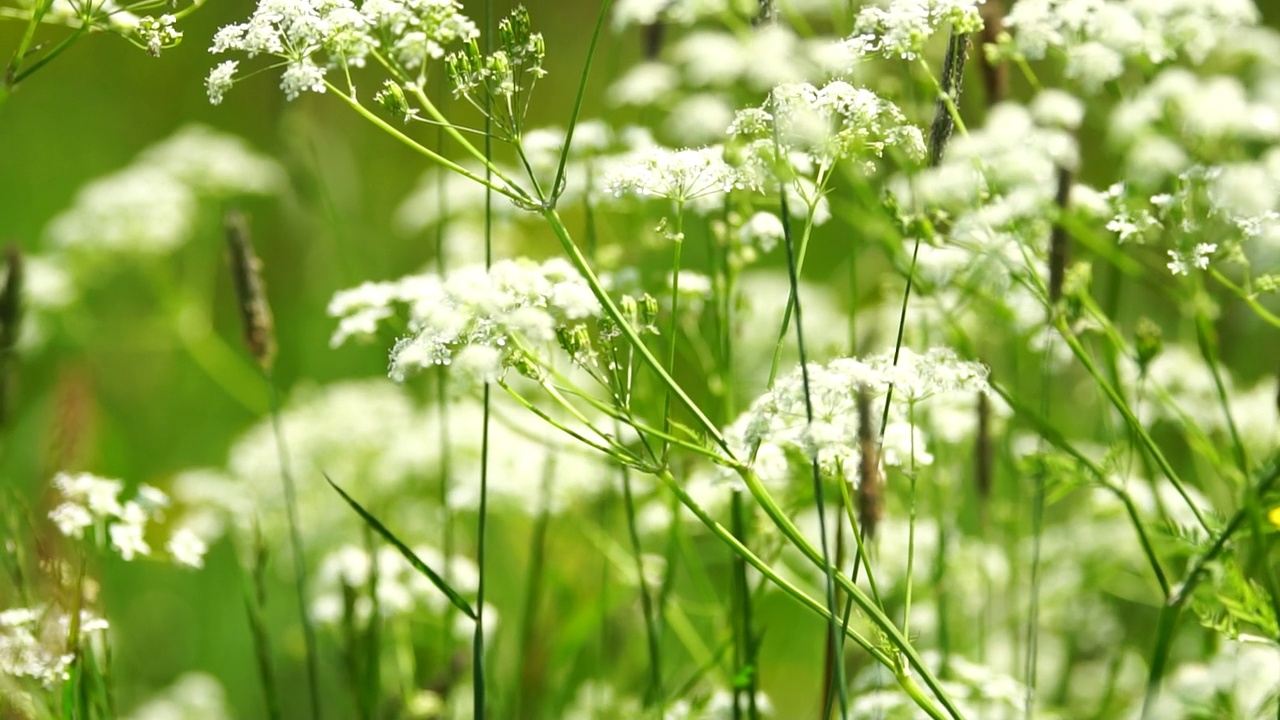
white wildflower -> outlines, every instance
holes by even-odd
[[[51,242],[60,249],[95,250],[156,254],[169,251],[186,241],[190,234],[196,207],[196,197],[189,187],[161,169],[144,166],[135,166],[94,181],[80,190],[71,209],[54,218],[46,230]]]
[[[865,359],[840,358],[823,365],[808,365],[808,395],[812,408],[812,422],[807,421],[805,378],[799,369],[778,379],[773,389],[756,400],[725,434],[739,445],[733,451],[745,459],[756,449],[769,445],[816,460],[824,475],[855,480],[859,461],[857,395],[861,387],[872,397],[882,397],[892,385],[896,404],[890,419],[899,424],[892,433],[898,440],[893,460],[906,463],[914,456],[919,464],[931,463],[923,436],[914,434],[904,409],[936,395],[973,394],[987,391],[987,369],[981,364],[959,360],[951,350],[937,348],[920,355],[903,347],[895,364],[891,354],[872,356]],[[780,480],[762,473],[757,469],[763,480]]]
[[[680,66],[685,82],[692,87],[725,88],[732,87],[745,72],[748,65],[758,61],[747,52],[745,45],[739,37],[726,31],[698,30],[683,36],[673,47],[671,53],[672,60]]]
[[[300,61],[289,63],[282,75],[280,86],[288,100],[294,100],[303,92],[323,93],[326,91],[325,70],[306,59]]]
[[[1050,88],[1042,91],[1031,101],[1030,112],[1038,124],[1044,127],[1059,127],[1070,130],[1078,129],[1084,117],[1085,111],[1084,104],[1076,97],[1062,90]]]
[[[227,90],[231,88],[234,82],[239,62],[234,60],[230,60],[219,63],[209,73],[206,79],[206,89],[210,103],[216,105],[221,103]]]
[[[724,159],[723,148],[715,146],[706,148],[673,150],[658,148],[637,151],[614,161],[603,179],[603,187],[617,197],[629,192],[641,196],[667,199],[682,204],[709,195],[716,195],[753,186],[751,176],[728,164]]]
[[[751,161],[762,178],[771,178],[775,151],[775,122],[782,151],[795,165],[793,154],[800,154],[811,164],[812,170],[801,174],[813,174],[819,186],[823,185],[835,163],[843,159],[858,162],[869,172],[875,169],[875,160],[893,148],[913,159],[923,158],[925,147],[921,130],[908,122],[898,107],[870,90],[837,80],[818,88],[808,83],[784,84],[774,88],[771,100],[758,108],[739,111],[728,132],[747,144]]]
[[[715,142],[723,138],[725,129],[734,119],[734,109],[726,97],[717,93],[696,93],[683,98],[672,108],[663,124],[663,128],[667,134],[683,143],[695,144]]]
[[[775,213],[757,212],[743,224],[738,233],[739,243],[744,247],[749,247],[757,249],[762,253],[768,253],[784,239],[784,228],[781,220]]]
[[[392,351],[390,375],[398,381],[419,370],[436,365],[450,365],[456,352],[467,346],[487,346],[500,352],[504,368],[521,359],[518,337],[541,345],[553,340],[555,328],[574,326],[602,313],[589,287],[573,267],[563,260],[550,260],[540,264],[527,260],[503,260],[486,270],[479,264],[458,269],[441,278],[435,275],[410,276],[390,284],[369,284],[336,295],[330,305],[329,315],[339,318],[339,327],[332,341],[336,345],[355,335],[368,334],[379,322],[403,310],[408,316],[408,325],[413,334],[402,339]]]
[[[1124,56],[1116,50],[1099,42],[1086,42],[1068,48],[1065,73],[1067,77],[1078,81],[1085,90],[1096,91],[1105,83],[1117,79],[1124,72]]]
[[[103,478],[89,473],[58,473],[51,482],[67,501],[81,504],[98,519],[104,519],[123,516],[123,509],[118,497],[124,485],[119,480]]]
[[[68,671],[74,656],[66,652],[70,625],[68,616],[56,610],[45,608],[13,608],[0,613],[0,676],[33,679],[49,690],[68,678]],[[85,610],[82,614],[80,629],[82,639],[105,628],[105,623]]]
[[[632,67],[609,87],[608,96],[610,103],[615,106],[628,106],[645,107],[667,98],[679,86],[679,77],[676,71],[667,64],[652,61],[638,64]]]
[[[1236,33],[1257,23],[1258,11],[1249,0],[1219,0],[1212,2],[1197,0],[1126,0],[1111,2],[1100,0],[1020,0],[1010,8],[1004,19],[1005,26],[1010,29],[1012,47],[1029,59],[1041,59],[1051,50],[1065,53],[1068,58],[1068,76],[1080,79],[1085,87],[1093,89],[1120,76],[1127,60],[1165,64],[1181,53],[1194,63],[1202,63],[1213,49],[1232,45]]]
[[[208,549],[206,543],[194,532],[188,528],[181,528],[174,533],[166,545],[166,548],[176,563],[193,568],[199,568],[203,567],[205,555]]]
[[[241,139],[193,124],[144,150],[130,167],[91,182],[79,191],[72,206],[54,218],[44,230],[50,241],[57,249],[79,253],[109,253],[150,255],[167,253],[190,240],[201,199],[209,198],[221,199],[229,196],[270,194],[283,186],[284,174],[279,165],[249,148]],[[99,267],[85,269],[96,273]]]
[[[1202,269],[1207,269],[1210,256],[1217,251],[1217,244],[1211,243],[1199,243],[1189,252],[1184,253],[1174,250],[1167,250],[1170,260],[1167,266],[1172,274],[1185,276],[1189,275],[1191,268]]]
[[[59,505],[48,515],[63,536],[78,539],[83,538],[84,530],[94,525],[94,516],[88,509],[78,503],[68,502]]]
[[[949,25],[959,34],[968,34],[980,30],[983,24],[979,9],[984,0],[891,0],[886,7],[866,6],[859,11],[852,34],[847,43],[856,56],[878,55],[888,58],[915,60],[923,50],[925,42],[941,27]]]
[[[337,548],[324,557],[320,564],[311,614],[319,622],[329,624],[342,622],[344,588],[355,589],[359,594],[354,609],[357,622],[368,622],[373,603],[365,592],[376,568],[376,594],[378,610],[383,617],[409,616],[424,612],[443,613],[449,606],[449,600],[395,549],[387,546],[380,547],[371,558],[364,549],[348,544]],[[470,560],[457,556],[446,559],[440,552],[428,546],[417,546],[412,550],[426,565],[449,580],[451,586],[463,593],[473,593],[478,579],[476,568]]]
[[[145,532],[148,515],[135,501],[125,503],[120,521],[112,523],[108,529],[112,548],[126,561],[132,561],[137,555],[150,555],[150,547],[145,540]]]

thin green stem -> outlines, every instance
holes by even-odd
[[[729,452],[728,445],[718,428],[670,375],[627,320],[601,284],[598,277],[587,262],[580,249],[570,236],[564,224],[554,209],[547,207],[539,210],[551,227],[571,263],[580,272],[607,315],[616,325],[644,364],[652,370],[660,381],[693,416],[699,426],[716,445]]]
[[[448,121],[435,104],[426,94],[422,87],[416,84],[409,84],[408,91],[418,100],[420,105],[436,123],[437,127],[460,145],[467,154],[487,168],[487,172],[498,178],[508,187],[517,190],[527,200],[531,199],[521,191],[515,182],[492,163],[491,156],[487,153],[479,149],[464,136],[460,132],[457,126]],[[486,147],[491,139],[486,129],[485,133]],[[391,66],[387,65],[389,71],[396,72]],[[380,54],[374,54],[381,60]]]
[[[472,651],[473,713],[474,720],[487,720],[486,705],[486,674],[484,669],[486,565],[490,436],[491,384],[486,382],[483,389],[479,504],[478,508],[477,565],[478,574],[475,624]],[[487,272],[492,265],[493,193],[500,190],[492,183],[493,171],[490,96],[486,95],[485,106],[485,135],[483,161],[486,170],[482,185],[486,188],[484,208],[484,264]],[[492,0],[484,0],[484,35],[485,53],[491,52],[493,30],[492,23]]]
[[[681,268],[682,249],[684,244],[683,227],[683,203],[677,203],[675,215],[675,225],[672,237],[675,243],[671,284],[671,315],[668,333],[668,352],[666,370],[669,376],[673,377],[676,358],[679,323],[679,283]],[[670,433],[672,423],[671,418],[672,390],[668,386],[664,395],[663,420],[663,433]],[[668,460],[669,445],[664,441],[661,455],[664,463]]]
[[[281,421],[281,410],[278,390],[271,372],[264,369],[264,376],[270,397],[272,428],[278,453],[291,549],[296,595],[304,637],[309,695],[313,717],[319,720],[323,717],[320,690],[318,647],[314,624],[308,611],[308,583],[305,550],[301,535],[297,506],[296,490]]]
[[[813,493],[816,505],[823,569],[826,576],[826,597],[829,614],[828,633],[830,667],[826,667],[826,682],[836,684],[841,719],[847,717],[849,701],[844,662],[844,648],[838,620],[835,576],[840,572],[832,562],[828,539],[826,510],[823,483],[818,457],[814,455],[810,461]],[[811,426],[815,418],[811,390],[799,284],[799,272],[794,237],[791,230],[789,210],[784,179],[779,176],[778,181],[781,220],[787,263],[790,289],[789,304],[795,314],[795,328],[804,399],[806,422]],[[774,149],[778,156],[783,155],[778,125],[775,120],[772,129]],[[784,327],[787,319],[784,315]],[[825,713],[821,720],[826,720]]]
[[[362,105],[352,97],[326,80],[326,88],[345,102],[361,116],[405,145],[418,154],[447,169],[480,184],[488,190],[508,198],[522,205],[528,205],[532,200],[517,186],[506,187],[493,184],[491,177],[482,177],[440,155],[409,137]],[[490,162],[485,165],[486,175],[501,176]],[[486,146],[489,141],[486,135]]]
[[[735,672],[733,688],[734,702],[733,711],[736,720],[741,720],[741,694],[746,692],[747,720],[759,720],[759,710],[757,702],[758,673],[754,629],[753,604],[746,572],[746,563],[739,555],[733,555],[733,582],[735,609],[733,627],[735,651]],[[735,488],[731,494],[731,518],[733,534],[745,547],[748,541],[748,530],[747,519],[742,500],[742,490]]]
[[[637,516],[630,470],[626,465],[620,466],[628,535],[634,562],[641,602],[646,635],[647,648],[649,655],[649,686],[645,697],[652,702],[662,697],[661,692],[662,683],[661,662],[657,622],[643,564],[643,557],[636,518]],[[678,522],[678,518],[673,517],[672,522]]]
[[[892,671],[899,684],[905,689],[918,676],[941,705],[940,710],[932,699],[908,689],[923,711],[935,720],[948,717],[959,720],[964,717],[919,654],[887,615],[876,606],[865,593],[847,578],[837,575],[840,586],[865,614],[887,642],[907,661],[905,666],[881,647],[849,627],[844,634],[876,661]],[[714,520],[666,470],[658,472],[658,477],[709,530],[782,591],[829,622],[833,617],[823,603],[809,596],[786,580],[736,539],[731,532]],[[787,541],[804,555],[807,560],[824,571],[821,555],[779,507],[757,477],[743,468],[739,474],[752,496]]]
[[[798,287],[790,289],[784,311],[782,321],[778,333],[771,362],[770,371],[766,387],[771,389],[776,381],[786,337],[790,329],[790,324],[796,301]],[[798,275],[802,274],[812,230],[814,224],[813,220],[817,205],[809,207],[798,248],[796,263]]]
[[[611,4],[610,0],[602,0],[587,51],[587,55],[580,77],[566,133],[564,145],[561,149],[556,175],[551,190],[552,196],[551,201],[552,207],[563,186],[568,157],[571,148],[573,136],[581,111],[586,92],[588,75],[594,59],[602,29]]]
[[[545,667],[545,659],[539,654],[536,642],[541,634],[537,631],[542,589],[545,583],[546,555],[551,516],[551,493],[556,473],[556,454],[552,448],[548,447],[542,475],[539,504],[530,541],[531,552],[528,573],[525,585],[525,600],[521,616],[521,636],[519,657],[521,658],[520,691],[517,701],[517,717],[541,717],[541,711],[538,701],[544,694],[542,683]]]
[[[1133,430],[1144,447],[1165,476],[1185,501],[1201,527],[1207,531],[1210,529],[1198,505],[1193,501],[1180,477],[1141,423],[1133,413],[1126,402],[1106,379],[1070,329],[1063,317],[1057,317],[1054,322],[1060,334],[1112,404]]]
[[[1195,322],[1198,346],[1213,379],[1220,407],[1230,433],[1237,466],[1241,472],[1247,473],[1249,465],[1246,449],[1231,409],[1229,396],[1223,377],[1221,366],[1214,343],[1214,334],[1211,320],[1206,307],[1209,298],[1201,296],[1196,299]]]
[[[1280,318],[1265,308],[1253,294],[1233,282],[1215,268],[1209,267],[1208,273],[1214,280],[1229,290],[1250,307],[1259,318],[1276,328],[1280,328]]]

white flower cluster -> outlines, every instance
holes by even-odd
[[[600,304],[578,272],[566,260],[554,259],[539,263],[526,259],[500,260],[487,270],[480,264],[453,270],[443,278],[435,274],[409,276],[393,282],[368,283],[335,294],[328,308],[329,315],[340,320],[331,344],[337,347],[353,336],[369,336],[375,333],[379,324],[406,309],[411,335],[400,340],[391,352],[390,376],[399,381],[427,367],[452,365],[471,380],[495,381],[507,368],[523,359],[519,345],[525,341],[539,347],[555,342],[557,330],[576,327],[601,314]]]
[[[48,690],[68,678],[68,670],[75,656],[66,652],[72,624],[70,615],[51,608],[16,608],[0,612],[0,676],[37,680]],[[106,631],[109,623],[82,609],[79,620],[79,633],[83,639]]]
[[[721,195],[737,189],[755,189],[755,176],[725,162],[723,147],[713,146],[704,148],[672,150],[660,147],[646,148],[627,155],[613,158],[603,176],[602,183],[604,188],[615,196],[630,193],[645,197],[668,199],[680,205],[705,197]]]
[[[1171,238],[1176,247],[1166,250],[1170,259],[1166,266],[1174,276],[1187,275],[1194,269],[1206,270],[1215,254],[1242,246],[1250,251],[1249,240],[1280,238],[1280,151],[1273,153],[1276,168],[1268,168],[1265,162],[1237,163],[1222,167],[1191,166],[1176,176],[1174,193],[1162,192],[1145,199],[1129,196],[1129,186],[1118,182],[1101,195],[1112,215],[1105,228],[1116,234],[1118,242],[1141,244],[1153,239]],[[1202,242],[1204,237],[1212,237],[1218,242]]]
[[[949,25],[957,34],[970,34],[983,28],[979,7],[986,0],[891,0],[886,7],[866,6],[859,11],[851,37],[846,42],[855,57],[877,56],[914,60],[920,56],[927,40],[942,27]]]
[[[631,25],[650,25],[660,21],[684,25],[692,24],[703,18],[721,17],[739,7],[733,0],[622,0],[612,5],[614,30],[621,30]]]
[[[168,495],[153,487],[142,484],[133,499],[121,502],[120,495],[124,485],[118,480],[109,479],[86,473],[59,473],[52,481],[62,497],[62,502],[48,515],[65,537],[83,539],[88,529],[106,532],[112,548],[126,561],[151,554],[151,548],[145,538],[148,523],[162,518],[163,510],[171,504]],[[166,546],[174,562],[188,567],[201,568],[207,547],[204,541],[188,527],[174,531]]]
[[[1042,307],[1012,280],[1028,272],[1028,259],[1036,261],[1035,272],[1044,272],[1039,264],[1046,254],[1056,208],[1060,171],[1076,168],[1079,150],[1071,132],[1062,124],[1080,121],[1080,103],[1064,94],[1048,90],[1027,107],[1007,102],[991,108],[984,125],[952,140],[942,164],[911,176],[897,178],[892,187],[903,206],[941,213],[947,218],[945,239],[937,246],[921,246],[917,265],[922,276],[945,294],[971,285],[1011,308],[1021,330],[1044,319]],[[967,293],[959,292],[954,304],[964,306]]]
[[[1271,89],[1251,88],[1236,77],[1224,75],[1202,77],[1185,68],[1173,67],[1163,71],[1148,84],[1128,96],[1116,106],[1110,118],[1109,135],[1125,154],[1126,177],[1145,186],[1155,187],[1198,162],[1210,162],[1231,157],[1231,148],[1280,142],[1280,106]],[[1272,151],[1273,157],[1280,158],[1279,151]]]
[[[249,56],[268,55],[285,60],[280,87],[291,100],[306,92],[325,92],[327,70],[340,67],[363,67],[371,55],[408,71],[420,71],[428,61],[443,58],[447,45],[477,37],[478,31],[474,23],[463,14],[461,4],[455,0],[366,0],[358,7],[350,0],[261,0],[249,21],[224,27],[215,35],[210,51],[216,54],[235,51]],[[216,105],[234,82],[239,62],[232,60],[216,66],[205,82],[210,100]]]
[[[139,19],[136,31],[139,37],[145,45],[148,53],[154,57],[159,56],[163,49],[177,45],[184,34],[175,27],[176,17],[170,14],[163,14],[158,18],[151,16],[145,16]]]
[[[267,195],[281,190],[285,174],[278,164],[253,150],[242,139],[196,125],[182,128],[173,135],[144,150],[130,167],[96,180],[81,189],[71,207],[53,219],[44,231],[52,246],[65,251],[114,253],[159,254],[172,250],[190,239],[200,201],[240,195]]]
[[[784,84],[774,88],[770,100],[760,107],[739,111],[727,132],[747,145],[748,163],[764,179],[773,177],[775,150],[775,121],[779,145],[800,176],[812,176],[821,188],[836,161],[845,160],[858,161],[867,172],[875,171],[875,160],[894,148],[910,159],[923,158],[925,151],[923,135],[919,128],[909,124],[900,108],[870,90],[837,79],[821,87],[805,83]]]
[[[1162,63],[1172,60],[1180,53],[1197,65],[1219,46],[1232,44],[1235,32],[1258,23],[1259,12],[1251,0],[1020,0],[1011,7],[1003,22],[1012,34],[1012,48],[1029,59],[1042,59],[1051,48],[1066,55],[1066,75],[1090,91],[1120,77],[1128,60]]]
[[[946,348],[934,348],[922,355],[903,347],[896,365],[890,353],[861,359],[840,358],[823,365],[813,363],[808,366],[808,386],[813,415],[812,424],[807,421],[804,377],[799,369],[778,379],[773,389],[756,399],[749,408],[726,432],[735,454],[745,458],[755,456],[755,469],[763,481],[779,482],[791,476],[787,468],[789,457],[797,454],[809,460],[816,459],[824,476],[855,480],[860,456],[857,400],[860,387],[872,398],[882,398],[892,385],[895,399],[890,409],[889,424],[884,428],[881,460],[891,466],[929,465],[932,460],[912,412],[916,404],[932,398],[960,394],[974,395],[988,390],[986,366],[962,360]],[[878,412],[873,414],[873,423],[881,420]]]
[[[420,619],[424,612],[442,615],[451,605],[449,600],[423,575],[411,566],[396,548],[383,545],[371,555],[362,547],[346,544],[327,554],[319,564],[310,614],[317,622],[336,625],[343,622],[347,596],[353,590],[358,596],[351,610],[357,623],[367,623],[373,610],[374,599],[365,592],[376,573],[376,606],[382,617],[413,617]],[[447,559],[434,548],[419,545],[412,550],[426,565],[446,579],[450,586],[465,596],[473,595],[478,583],[478,570],[470,559],[456,555]],[[464,633],[470,633],[472,627],[465,617],[458,619],[465,624],[457,628]],[[490,615],[492,608],[485,607],[486,622],[491,622]]]

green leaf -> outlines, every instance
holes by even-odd
[[[324,478],[333,488],[368,525],[385,540],[399,551],[408,562],[442,592],[446,595],[452,604],[473,620],[479,619],[469,603],[438,574],[425,564],[414,552],[352,498],[325,473]]]

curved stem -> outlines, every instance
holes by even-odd
[[[489,190],[522,204],[528,204],[532,199],[515,185],[505,187],[494,184],[489,178],[482,177],[451,161],[432,150],[423,146],[372,112],[349,95],[327,81],[326,88],[347,103],[350,107],[367,120],[407,146],[415,152],[443,167],[482,185]],[[498,177],[503,177],[489,161],[486,165],[486,171]],[[451,128],[445,125],[446,132]]]

